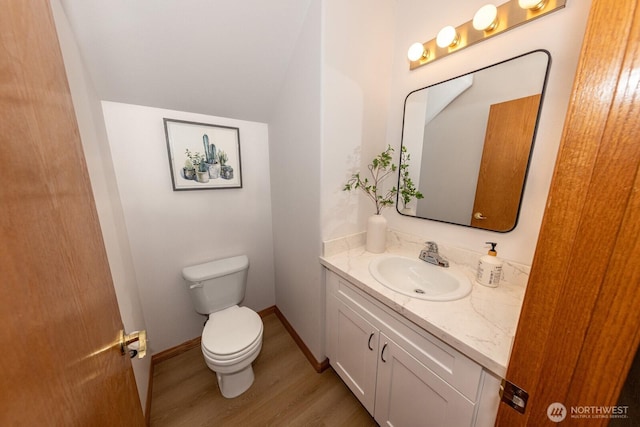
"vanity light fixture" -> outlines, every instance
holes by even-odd
[[[487,4],[479,9],[471,20],[457,27],[449,26],[442,29],[435,38],[423,43],[414,43],[408,53],[411,70],[420,67],[482,41],[561,9],[565,7],[567,0],[508,0],[500,5]]]
[[[542,9],[546,6],[547,2],[547,0],[519,0],[518,2],[520,7],[523,9],[527,9],[533,11],[537,11]]]
[[[478,10],[474,16],[472,23],[475,30],[488,32],[494,30],[498,24],[498,11],[496,6],[492,4],[488,4],[483,6]]]
[[[417,42],[412,44],[409,48],[407,55],[410,61],[417,61],[423,59],[427,59],[429,56],[429,52],[422,43]]]
[[[441,48],[445,48],[454,47],[459,43],[460,37],[456,29],[452,26],[446,26],[439,31],[437,35],[436,42],[437,46]]]

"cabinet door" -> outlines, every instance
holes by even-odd
[[[378,373],[375,408],[375,419],[382,426],[406,427],[419,426],[456,427],[472,425],[474,409],[474,404],[467,399],[443,380],[405,351],[383,333],[380,333],[380,357],[378,365]]]
[[[335,370],[368,411],[373,415],[375,399],[376,369],[379,335],[379,331],[369,322],[338,299],[334,299],[337,309],[337,317],[333,323],[336,329],[332,333],[335,344],[333,351],[333,357],[330,361]]]

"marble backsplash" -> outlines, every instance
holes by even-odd
[[[411,235],[393,230],[387,230],[387,251],[393,253],[402,251],[415,253],[416,258],[425,245],[426,238]],[[479,258],[487,254],[444,244],[437,241],[440,253],[445,259],[473,270],[477,268]],[[323,257],[329,257],[365,245],[366,237],[366,231],[323,242]],[[510,261],[500,257],[503,261],[502,280],[517,285],[526,286],[531,268],[530,266]]]

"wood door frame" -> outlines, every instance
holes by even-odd
[[[554,402],[563,403],[568,411],[567,425],[579,420],[570,419],[572,406],[615,406],[640,341],[640,294],[637,287],[640,281],[640,181],[640,114],[640,78],[632,73],[640,67],[640,0],[593,0],[548,200],[506,378],[527,391],[530,396],[525,414],[520,414],[501,402],[496,423],[501,426],[556,425],[547,417],[547,408]],[[607,425],[609,418],[589,419],[589,425]]]

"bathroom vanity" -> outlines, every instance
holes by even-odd
[[[369,271],[369,265],[380,256],[366,252],[363,246],[346,243],[344,250],[336,251],[326,246],[321,262],[326,269],[326,346],[329,363],[380,425],[410,426],[417,425],[442,426],[493,426],[497,412],[500,382],[505,372],[524,293],[528,271],[526,267],[510,264],[506,269],[504,282],[497,288],[486,288],[474,283],[470,295],[454,301],[425,301],[395,292],[376,281]],[[480,254],[450,249],[443,253],[451,262],[451,268],[461,270],[473,281],[473,268]],[[421,244],[397,233],[385,253],[417,258]]]

